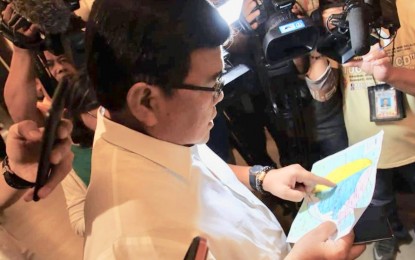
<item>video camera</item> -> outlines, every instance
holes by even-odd
[[[306,54],[315,49],[321,53],[341,63],[345,63],[354,57],[364,55],[370,50],[370,46],[381,39],[392,39],[400,25],[396,5],[396,0],[321,0],[319,9],[314,12],[310,16],[298,17],[292,12],[292,8],[297,1],[293,0],[256,0],[260,15],[256,20],[263,30],[262,46],[266,61],[270,64],[285,62]],[[344,11],[340,14],[331,15],[325,25],[322,21],[321,16],[322,9],[329,6],[341,6]],[[245,18],[241,16],[240,21],[241,26],[244,31],[252,31]],[[380,27],[390,31],[386,36],[381,34]],[[335,27],[329,30],[329,24]]]
[[[391,39],[395,36],[400,25],[396,4],[396,0],[343,0],[336,3],[330,3],[330,6],[343,6],[343,12],[339,14],[334,14],[329,17],[325,25],[325,34],[321,37],[317,47],[317,51],[328,57],[341,63],[345,63],[356,56],[361,56],[366,54],[370,51],[370,46],[382,39]],[[320,10],[325,9],[324,0],[322,5],[320,5]],[[388,30],[388,33],[382,32],[381,28]],[[329,29],[330,23],[335,28]]]
[[[265,35],[263,39],[263,48],[265,57],[269,63],[277,63],[284,62],[303,55],[307,54],[315,48],[319,35],[319,29],[309,17],[304,17],[300,18],[292,12],[292,8],[296,1],[294,0],[265,0],[263,1],[257,1],[260,12],[260,16],[257,19],[258,24],[263,24],[265,31]]]
[[[47,50],[56,55],[63,54],[63,47],[61,41],[61,34],[69,27],[72,12],[80,8],[79,0],[60,0],[56,1],[46,0],[39,1],[31,0],[0,0],[0,12],[4,11],[8,4],[13,4],[13,13],[11,19],[7,22],[0,18],[0,34],[10,41],[15,45],[19,47],[28,49]],[[30,39],[17,31],[21,29],[26,29],[30,27],[35,22],[41,29],[39,33],[34,39]]]
[[[78,26],[80,18],[72,14],[80,7],[79,0],[0,0],[0,12],[3,12],[10,3],[13,9],[10,20],[0,19],[0,34],[10,41],[16,46],[23,48],[32,50],[33,61],[35,70],[38,77],[49,96],[53,96],[58,82],[52,76],[46,65],[46,59],[43,51],[47,50],[57,56],[64,54],[65,50],[63,42],[63,38],[67,38],[66,34],[69,28],[74,29]],[[26,30],[33,24],[38,25],[41,31],[34,36],[30,38],[19,32],[19,30]]]

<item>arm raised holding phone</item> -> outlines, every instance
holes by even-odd
[[[9,133],[6,143],[8,167],[9,175],[17,175],[11,178],[19,177],[18,179],[34,184],[38,167],[38,162],[40,155],[42,135],[44,130],[43,128],[38,128],[35,122],[27,120],[10,126]],[[53,146],[49,159],[55,166],[52,170],[51,178],[47,182],[39,191],[39,196],[41,199],[47,197],[51,192],[70,171],[73,157],[70,147],[71,141],[70,134],[72,130],[72,124],[67,120],[61,120],[58,126],[57,131],[56,140]],[[17,189],[13,187],[7,182],[5,178],[0,178],[0,207],[5,208],[11,205],[24,195],[26,201],[32,200],[33,194],[33,189],[25,188],[21,189]],[[3,173],[5,173],[5,167],[3,167]]]

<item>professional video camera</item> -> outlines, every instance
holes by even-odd
[[[40,1],[30,0],[0,0],[0,11],[4,10],[8,4],[12,4],[13,12],[11,19],[7,22],[2,19],[0,21],[0,33],[14,44],[22,48],[44,50],[48,50],[56,55],[63,54],[63,49],[60,35],[66,31],[72,18],[71,14],[80,7],[79,0],[44,0]],[[17,31],[20,29],[27,29],[33,23],[37,24],[40,28],[40,32],[34,39],[30,39]]]
[[[34,64],[37,75],[48,94],[52,97],[57,85],[56,80],[52,77],[46,65],[46,60],[43,51],[47,50],[57,56],[66,53],[63,42],[69,28],[76,27],[80,24],[80,18],[72,13],[80,7],[79,0],[0,0],[0,12],[3,12],[10,3],[12,10],[11,18],[6,22],[4,19],[0,19],[0,34],[17,46],[23,48],[32,50]],[[32,24],[36,24],[39,28],[39,32],[35,36],[30,38],[19,32],[20,29],[28,29]]]
[[[260,16],[257,18],[257,22],[264,25],[263,26],[265,33],[263,40],[263,48],[266,59],[270,64],[284,62],[303,55],[307,54],[315,48],[319,35],[319,30],[311,18],[305,16],[300,18],[292,12],[292,8],[296,1],[294,0],[265,0],[263,1],[257,1],[260,12]],[[245,23],[245,28],[247,27]]]
[[[366,54],[369,50],[370,46],[381,39],[393,38],[400,25],[396,5],[396,0],[321,0],[319,9],[310,16],[298,17],[291,10],[296,1],[292,0],[256,0],[261,14],[256,20],[263,30],[263,51],[268,64],[282,63],[297,57],[302,56],[317,48],[319,52],[341,63],[345,63],[354,57]],[[330,16],[326,24],[321,23],[321,10],[328,6],[343,6],[343,13]],[[242,16],[240,20],[241,26],[244,31],[252,31],[246,20]],[[380,32],[380,28],[390,31],[385,35]],[[329,24],[335,27],[329,30]]]
[[[288,136],[293,136],[286,142],[291,150],[295,150],[296,154],[290,157],[307,166],[307,149],[301,139],[305,130],[302,109],[307,103],[307,98],[301,90],[301,83],[295,84],[287,84],[283,81],[284,77],[289,77],[297,71],[290,60],[303,56],[316,49],[323,54],[341,63],[345,63],[355,56],[367,54],[372,43],[382,38],[393,37],[399,27],[399,22],[395,0],[320,0],[318,10],[303,10],[302,4],[308,2],[298,1],[298,9],[302,12],[301,16],[293,12],[293,8],[297,1],[293,0],[256,0],[257,8],[251,12],[255,12],[258,8],[261,14],[255,19],[259,26],[256,30],[251,29],[251,25],[247,21],[242,13],[239,18],[239,25],[244,33],[251,34],[250,49],[255,55],[255,71],[265,95],[269,102],[270,118],[277,122],[273,125],[278,129],[285,127],[281,132],[286,132]],[[332,6],[340,7],[341,14],[329,16],[328,23],[323,25],[321,11]],[[389,36],[380,32],[381,26],[389,31]],[[242,0],[238,1],[242,6]],[[276,121],[282,118],[281,122]],[[234,6],[233,11],[237,10]]]
[[[399,18],[397,13],[396,0],[342,0],[340,1],[330,2],[328,6],[339,6],[343,7],[343,12],[339,14],[334,14],[329,17],[325,25],[326,29],[318,44],[317,51],[341,63],[345,63],[354,57],[363,55],[369,52],[370,46],[382,39],[392,39],[395,35],[400,26]],[[320,10],[325,9],[325,0],[320,5]],[[328,28],[330,24],[334,26],[333,30]],[[381,28],[388,31],[388,33],[382,32]]]

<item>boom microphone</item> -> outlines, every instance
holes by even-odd
[[[26,19],[30,22],[38,25],[42,31],[46,33],[55,34],[62,33],[66,31],[68,27],[71,15],[71,11],[66,3],[62,0],[13,0],[12,2],[14,10],[20,15]]]
[[[355,55],[361,56],[367,54],[370,49],[370,42],[369,25],[366,18],[367,14],[365,14],[365,9],[362,5],[358,5],[350,8],[347,15],[346,19],[349,24],[349,30],[352,50],[354,51]]]
[[[46,60],[43,51],[47,50],[57,56],[64,54],[64,48],[62,38],[69,26],[72,15],[72,8],[78,7],[72,3],[77,3],[79,0],[14,0],[8,1],[4,0],[0,0],[7,3],[11,2],[13,11],[16,17],[14,23],[0,21],[0,33],[10,40],[18,47],[33,50],[33,60],[36,73],[42,84],[49,95],[53,96],[57,83],[50,73],[46,66]],[[16,32],[19,28],[23,28],[22,23],[26,28],[25,19],[29,24],[35,24],[39,26],[41,33],[37,34],[36,39],[30,39],[24,35]]]

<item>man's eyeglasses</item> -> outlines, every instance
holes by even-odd
[[[218,79],[213,87],[206,87],[198,86],[190,84],[182,84],[178,86],[172,87],[175,89],[185,89],[192,90],[207,91],[214,92],[214,97],[215,99],[219,97],[223,91],[224,83],[222,79]]]
[[[98,112],[95,112],[95,115],[93,112],[89,111],[88,110],[87,114],[96,119],[97,117],[96,113]]]

